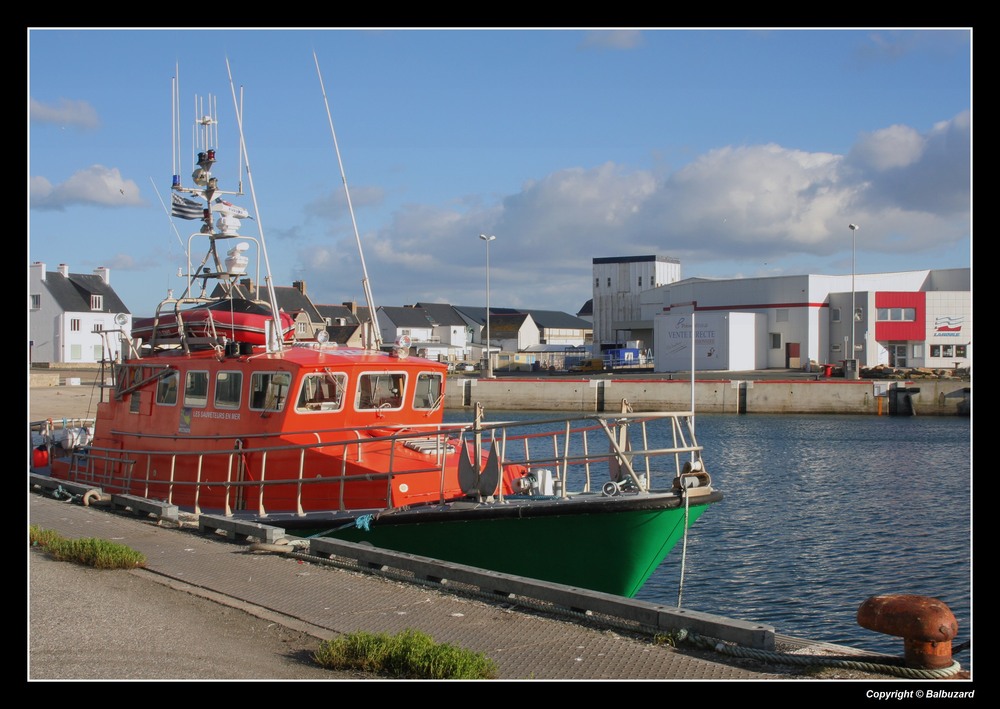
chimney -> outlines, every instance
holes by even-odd
[[[69,274],[69,268],[66,263],[60,263],[57,268],[58,272],[63,276],[68,278]]]
[[[94,274],[101,277],[105,284],[110,284],[110,270],[106,267],[100,266],[94,270]]]
[[[249,278],[240,280],[240,284],[247,290],[250,297],[255,299],[256,294],[253,280]]]
[[[294,281],[292,284],[293,288],[294,288],[304,295],[306,294],[306,285],[305,281]]]
[[[357,305],[356,301],[351,301],[349,302],[343,302],[343,304],[353,315],[357,315]]]
[[[40,282],[44,282],[46,279],[46,267],[44,262],[37,261],[32,264],[31,268],[37,271],[37,276]]]

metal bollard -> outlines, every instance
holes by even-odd
[[[952,665],[952,641],[958,633],[958,623],[950,609],[938,599],[914,595],[891,594],[871,597],[860,605],[857,615],[858,624],[866,629],[904,638],[904,657],[908,667],[923,669],[943,669]]]

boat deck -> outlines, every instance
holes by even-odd
[[[407,629],[421,630],[440,642],[486,654],[497,663],[502,680],[622,680],[626,679],[735,680],[842,678],[885,678],[885,675],[825,670],[826,675],[802,666],[774,665],[753,658],[728,656],[684,643],[677,647],[655,642],[653,636],[603,618],[561,610],[511,594],[474,594],[424,573],[423,579],[407,578],[369,560],[353,568],[311,555],[276,553],[265,543],[211,525],[148,515],[149,510],[119,510],[103,505],[84,506],[57,500],[35,488],[29,496],[30,523],[70,538],[94,537],[115,540],[146,555],[147,569],[132,571],[182,591],[216,601],[321,639],[358,631],[394,634]],[[779,637],[781,649],[796,655],[859,654],[848,648]],[[220,656],[218,679],[228,679],[227,668],[240,659]],[[52,608],[52,613],[68,613],[81,602],[75,593],[66,597],[67,609]],[[460,575],[454,567],[442,572],[453,579]],[[99,626],[114,628],[110,618],[104,618]],[[170,629],[173,620],[165,617],[162,627]],[[731,621],[737,631],[749,624]],[[575,590],[563,587],[569,600]],[[88,633],[97,632],[94,624],[88,624]]]

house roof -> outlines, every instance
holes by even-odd
[[[348,325],[333,325],[327,326],[326,330],[330,337],[330,341],[342,345],[346,345],[356,336],[360,337],[359,332],[362,328],[360,324],[350,324]]]
[[[311,322],[324,322],[323,317],[309,298],[296,287],[288,286],[274,286],[278,308],[290,314],[304,312]],[[264,298],[266,294],[265,290],[256,286],[245,279],[244,281],[234,286],[234,296],[246,299]],[[221,285],[216,285],[211,297],[223,297],[223,292]]]
[[[491,333],[491,342],[494,337],[501,337],[506,334],[513,336],[517,334],[526,321],[532,318],[528,313],[491,313],[490,325]]]
[[[423,328],[432,328],[434,324],[427,312],[422,307],[410,307],[382,306],[377,309],[388,317],[390,321],[398,327]]]
[[[47,271],[44,282],[49,292],[62,311],[67,312],[93,312],[116,313],[120,312],[131,314],[113,289],[99,274],[70,274],[66,276],[57,271]],[[91,295],[102,295],[102,308],[96,312],[91,306]]]
[[[490,306],[491,324],[499,316],[515,314],[526,314],[531,316],[537,326],[541,329],[567,329],[590,330],[594,327],[590,322],[561,311],[501,308]],[[486,307],[458,306],[453,306],[457,312],[473,322],[485,325]]]
[[[344,305],[315,305],[316,308],[324,320],[328,320],[334,322],[339,319],[343,319],[348,324],[359,324],[359,320],[357,316],[351,309]]]
[[[465,321],[459,314],[452,305],[444,303],[425,303],[421,302],[416,304],[418,307],[423,308],[430,317],[435,325],[442,326],[465,326]]]
[[[543,329],[579,329],[590,330],[594,326],[590,322],[561,311],[541,310],[530,309],[523,312],[530,314],[538,326]]]

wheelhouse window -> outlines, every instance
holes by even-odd
[[[179,378],[179,371],[173,370],[161,377],[157,385],[156,394],[156,404],[161,405],[174,406],[177,402],[177,394]]]
[[[337,411],[342,409],[347,380],[346,374],[338,373],[323,372],[308,374],[304,377],[296,405],[296,410],[302,412],[327,411]]]
[[[360,377],[354,406],[358,410],[389,409],[399,409],[402,405],[402,397],[405,387],[405,373],[398,373],[383,372],[364,374]]]
[[[280,370],[279,372],[256,372],[252,374],[250,386],[250,408],[254,410],[275,411],[282,411],[288,398],[291,381],[291,374]]]
[[[242,373],[234,371],[226,371],[218,373],[216,380],[215,393],[215,404],[216,408],[230,409],[239,407],[241,400]]]
[[[440,374],[434,373],[421,373],[417,378],[414,390],[414,396],[413,405],[414,409],[435,409],[440,403],[442,391],[442,378]]]
[[[184,406],[202,408],[207,405],[207,396],[208,392],[209,376],[207,371],[188,371],[185,379],[184,400]]]

